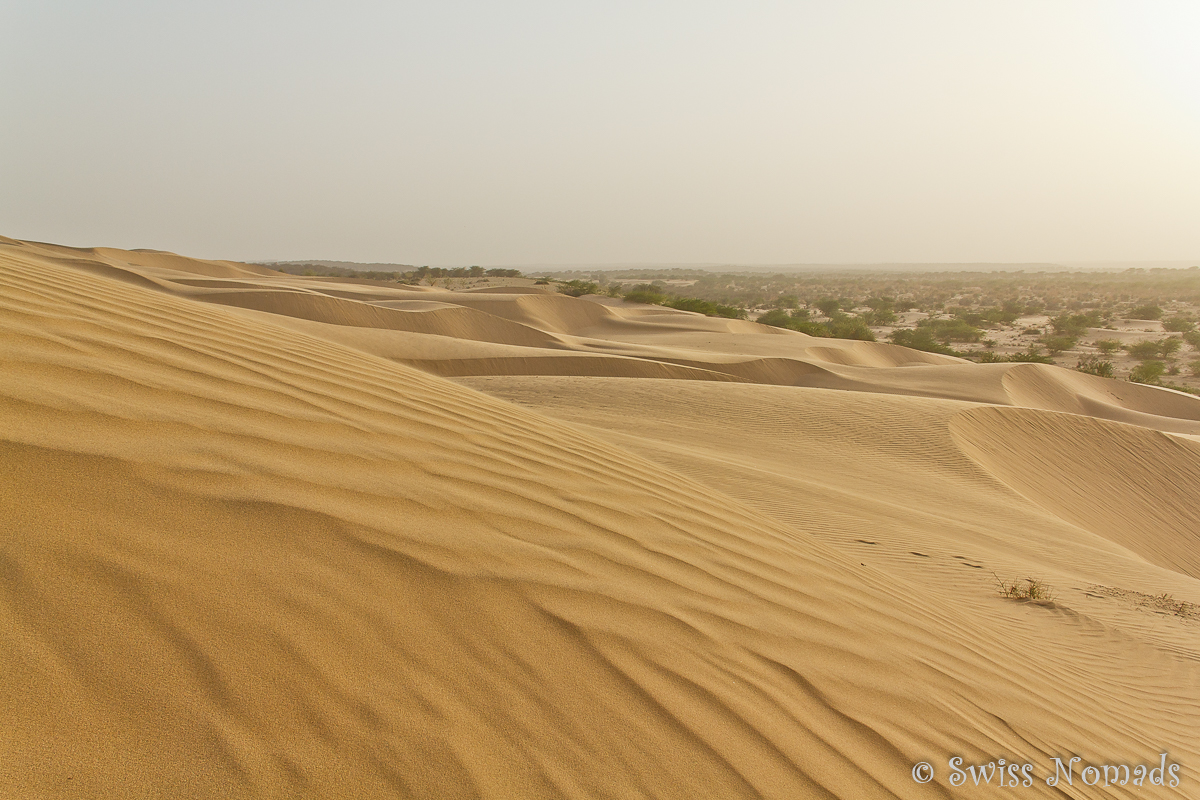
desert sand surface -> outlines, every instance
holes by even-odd
[[[352,279],[300,278],[249,265],[149,251],[72,248],[0,238],[0,519],[0,798],[743,798],[1200,797],[1200,398],[1037,364],[979,364],[884,344],[824,339],[744,321],[531,290],[456,292]],[[1161,753],[1181,767],[1178,786],[1046,785],[1054,760],[1158,766]],[[947,761],[956,755],[969,765],[1006,760],[1034,765],[1032,786],[952,786]],[[1036,578],[1054,588],[1052,601],[1003,598],[995,579]],[[913,780],[916,762],[934,765],[931,783]]]

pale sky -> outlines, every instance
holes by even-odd
[[[204,257],[256,260],[315,258],[423,264],[727,263],[1200,260],[1200,3],[1195,0],[897,0],[614,2],[176,2],[3,0],[0,4],[0,235],[68,244],[158,248]]]

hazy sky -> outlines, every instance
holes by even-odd
[[[1046,261],[1200,259],[1200,2],[1072,0],[842,0],[775,2],[337,2],[70,2],[3,0],[0,4],[0,234],[70,244],[160,248],[201,256],[242,259],[321,258],[425,264],[688,262]]]

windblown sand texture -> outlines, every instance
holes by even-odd
[[[352,280],[297,278],[262,268],[144,251],[86,250],[0,239],[0,520],[0,796],[7,798],[458,798],[872,798],[989,797],[1200,797],[1200,621],[1120,599],[1164,595],[1200,604],[1200,399],[1039,365],[979,365],[882,344],[825,340],[745,322],[536,291],[450,292]],[[1049,788],[1043,781],[1052,757],[1077,755],[1094,764],[1156,762],[1163,751],[1184,768],[1179,788]],[[1035,763],[1039,780],[1022,790],[949,786],[945,761],[954,754],[976,764],[1000,757]],[[1056,588],[1051,604],[1001,598],[994,579],[1035,576]],[[938,778],[921,786],[910,775],[914,762],[931,761]]]

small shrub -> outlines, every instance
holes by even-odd
[[[1144,361],[1150,360],[1156,358],[1159,354],[1160,350],[1158,342],[1147,340],[1130,345],[1126,345],[1126,349],[1130,355],[1139,360]]]
[[[1189,368],[1193,376],[1200,377],[1200,358],[1189,363]]]
[[[918,329],[928,329],[932,336],[944,343],[955,342],[979,342],[982,338],[982,331],[961,319],[944,320],[940,319],[926,319],[918,322]]]
[[[863,315],[865,322],[870,325],[877,326],[889,326],[894,324],[898,321],[898,317],[896,313],[890,309],[874,310]]]
[[[1043,337],[1042,342],[1051,356],[1055,356],[1067,350],[1073,349],[1077,342],[1076,336],[1049,336]]]
[[[797,309],[799,306],[799,299],[794,295],[782,295],[775,301],[775,305],[780,308],[789,309]]]
[[[1145,320],[1157,320],[1161,318],[1163,313],[1163,309],[1155,304],[1147,304],[1134,308],[1129,312],[1129,316],[1134,319]]]
[[[1093,354],[1081,357],[1077,363],[1076,369],[1082,372],[1106,378],[1114,378],[1114,364],[1110,361],[1104,360]]]
[[[834,338],[847,339],[852,339],[875,342],[875,337],[864,319],[859,317],[836,313],[827,325]]]
[[[1200,331],[1185,332],[1182,339],[1194,348],[1200,350]]]
[[[889,337],[893,343],[917,350],[955,356],[961,354],[934,338],[931,329],[926,328],[895,330]]]
[[[665,293],[660,289],[652,284],[641,284],[634,286],[632,290],[624,295],[624,299],[630,302],[650,304],[658,305],[664,303],[667,299]]]
[[[781,309],[773,309],[758,317],[755,321],[761,324],[776,327],[785,328],[789,328],[793,317]]]
[[[1195,322],[1192,318],[1186,315],[1180,314],[1163,321],[1163,326],[1166,331],[1183,333],[1193,331],[1196,327]]]
[[[834,298],[822,298],[814,304],[826,317],[831,317],[841,308],[841,304],[839,300]]]
[[[1040,353],[1040,348],[1034,344],[1030,344],[1026,351],[1014,353],[1007,359],[1012,362],[1033,363],[1040,363],[1053,364],[1053,359]]]
[[[1131,382],[1143,384],[1158,384],[1166,369],[1165,365],[1159,361],[1146,361],[1134,369],[1131,373],[1129,379]]]
[[[663,302],[667,307],[704,314],[707,316],[722,317],[737,319],[746,319],[747,313],[745,309],[738,308],[714,303],[694,298],[674,298]]]
[[[600,288],[596,282],[587,282],[580,280],[573,280],[565,283],[560,283],[558,289],[560,293],[573,297],[579,297],[589,294],[596,294]]]
[[[1071,315],[1063,314],[1051,320],[1051,324],[1056,334],[1064,336],[1078,337],[1084,335],[1089,327],[1098,327],[1102,320],[1099,312],[1094,311],[1086,314],[1079,314]]]
[[[1119,340],[1109,339],[1102,340],[1097,340],[1094,345],[1102,355],[1110,355],[1116,352],[1121,346]]]

